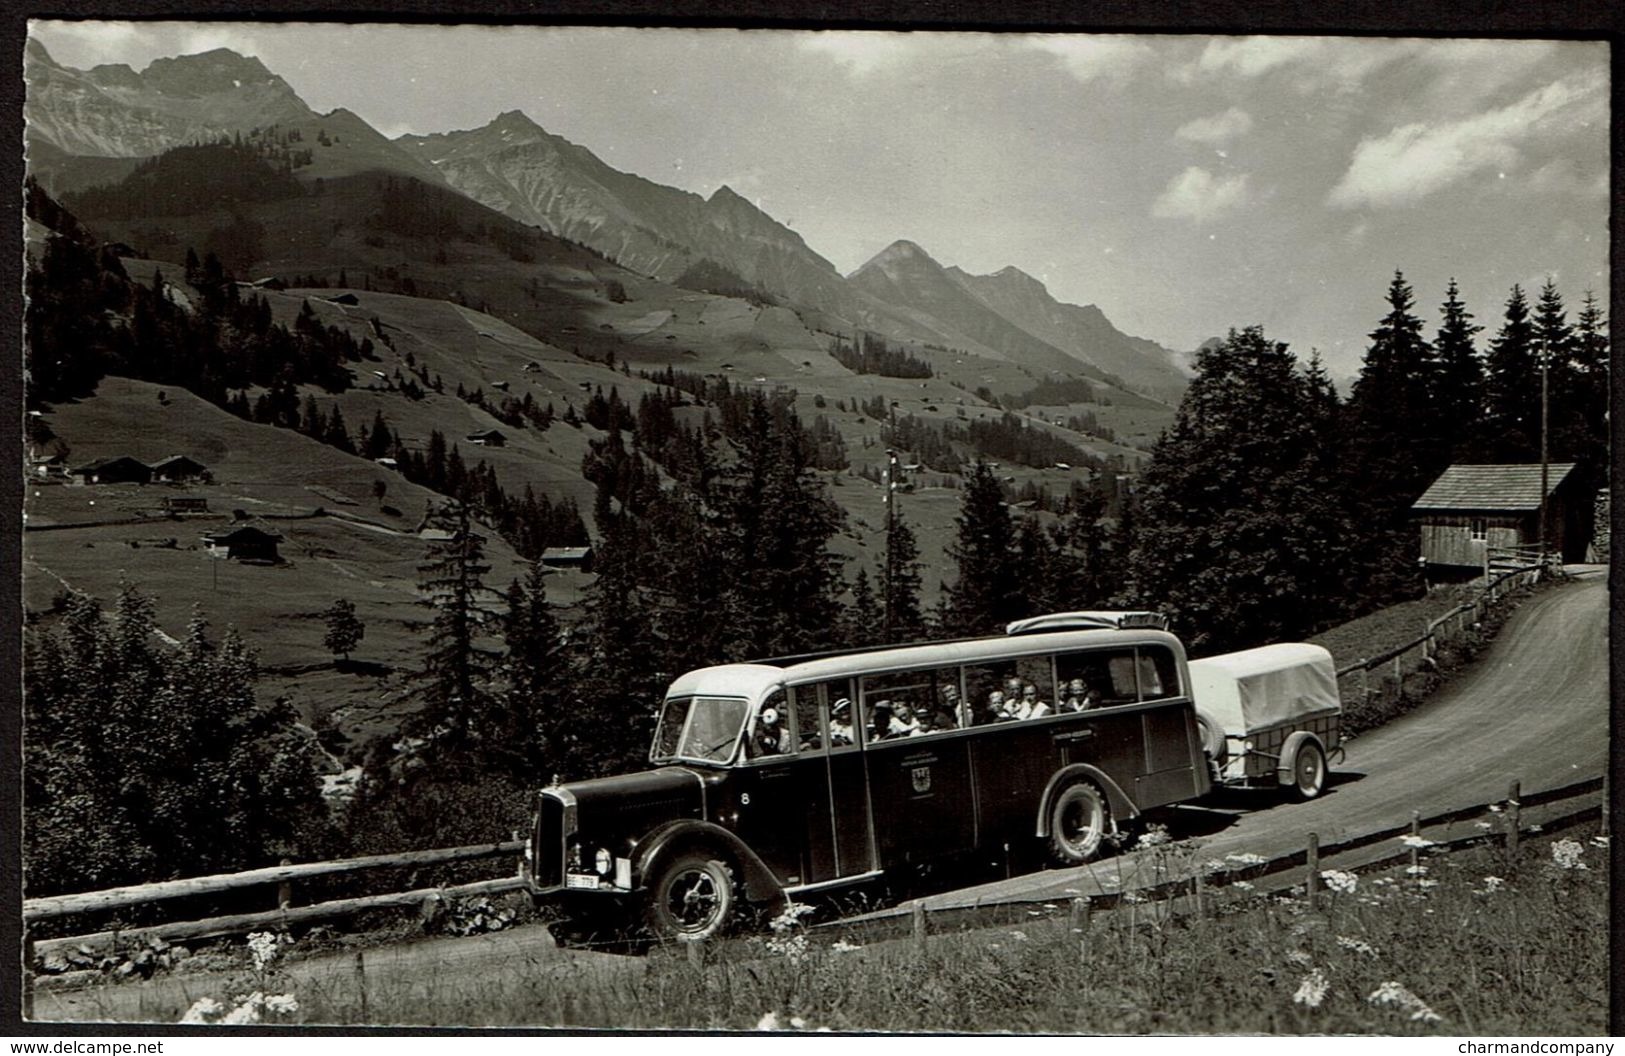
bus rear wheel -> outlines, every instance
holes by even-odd
[[[696,942],[705,941],[718,935],[728,926],[734,913],[737,894],[731,869],[727,863],[702,853],[688,853],[676,856],[658,871],[654,883],[650,885],[645,911],[646,924],[657,939],[664,941]]]
[[[1097,856],[1105,839],[1109,822],[1109,810],[1104,796],[1096,785],[1086,781],[1080,781],[1066,787],[1057,794],[1052,804],[1049,817],[1050,849],[1055,859],[1064,864],[1084,864]]]

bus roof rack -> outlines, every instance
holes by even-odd
[[[1015,621],[1007,625],[1006,634],[1010,636],[1066,630],[1109,629],[1143,629],[1168,630],[1170,621],[1164,613],[1140,610],[1126,611],[1106,610],[1051,613]]]

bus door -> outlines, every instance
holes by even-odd
[[[731,780],[735,818],[733,828],[746,845],[768,866],[783,885],[792,886],[806,882],[808,837],[802,815],[808,786],[828,792],[821,756],[816,750],[801,754],[795,734],[796,726],[784,689],[774,690],[747,725],[744,758],[734,769]],[[818,780],[808,781],[809,770]]]
[[[834,867],[827,879],[861,875],[876,870],[870,795],[857,721],[857,696],[851,679],[844,678],[798,688],[798,698],[816,698],[825,724],[825,735],[829,814],[828,823],[833,831]]]
[[[975,802],[970,769],[969,738],[957,734],[963,715],[958,667],[935,670],[890,673],[862,678],[865,751],[877,852],[882,866],[927,861],[971,850],[977,835]]]

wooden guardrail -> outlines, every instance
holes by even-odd
[[[444,888],[431,887],[323,902],[301,907],[291,906],[293,881],[379,868],[424,866],[516,855],[525,847],[523,839],[498,843],[433,849],[282,866],[26,900],[22,909],[25,925],[77,914],[98,912],[186,897],[221,893],[274,883],[277,887],[277,909],[71,936],[34,940],[33,947],[40,952],[83,944],[95,945],[115,941],[120,934],[150,935],[170,941],[209,938],[345,916],[371,909],[415,906],[432,897],[452,898],[494,894],[519,889],[523,881],[515,875]]]

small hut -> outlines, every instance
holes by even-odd
[[[1429,565],[1482,569],[1493,551],[1534,546],[1540,542],[1541,466],[1535,464],[1452,465],[1412,505],[1411,512],[1420,527],[1422,556]],[[1547,466],[1546,515],[1546,543],[1566,561],[1583,561],[1590,534],[1591,496],[1581,494],[1573,463],[1554,463]]]

